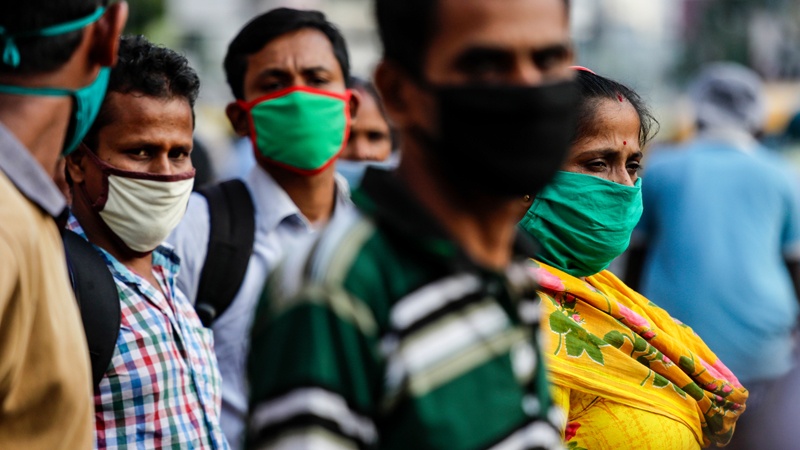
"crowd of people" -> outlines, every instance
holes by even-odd
[[[757,140],[765,118],[760,80],[751,70],[730,63],[714,65],[700,75],[691,92],[699,136],[684,149],[658,149],[641,171],[646,148],[658,131],[658,122],[638,92],[576,63],[570,40],[568,0],[375,0],[383,56],[371,81],[353,76],[343,34],[319,11],[277,8],[245,23],[228,47],[223,67],[233,98],[224,111],[249,160],[233,179],[196,186],[194,108],[202,82],[185,57],[142,36],[122,35],[130,4],[100,0],[27,1],[0,5],[0,408],[0,449],[459,449],[682,450],[727,446],[738,449],[792,448],[799,439],[792,423],[800,390],[796,328],[800,287],[800,197],[796,177]],[[625,274],[614,275],[608,267],[627,250]]]

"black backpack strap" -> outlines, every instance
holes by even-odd
[[[206,198],[209,206],[210,226],[210,233],[206,258],[201,272],[195,304],[195,308],[203,324],[208,327],[229,307],[239,290],[244,279],[253,249],[255,234],[255,212],[251,195],[245,184],[240,180],[232,180],[202,188],[198,192]]]
[[[121,310],[119,296],[115,281],[103,258],[89,242],[70,230],[62,229],[61,233],[64,244],[73,290],[78,301],[91,359],[93,384],[96,389],[107,371],[114,353],[121,325]]]

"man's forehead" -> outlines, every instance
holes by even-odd
[[[137,118],[141,121],[145,116],[164,115],[172,115],[176,114],[183,116],[188,112],[190,116],[192,109],[188,99],[178,96],[173,96],[169,95],[161,96],[148,95],[137,91],[131,92],[108,92],[104,101],[106,105],[103,106],[111,109],[121,116],[118,118],[123,119],[135,116],[142,116]]]
[[[129,134],[145,134],[151,132],[168,130],[175,134],[187,134],[191,136],[193,126],[192,115],[192,109],[187,99],[177,97],[159,98],[136,93],[126,93],[110,92],[106,98],[104,108],[106,112],[113,118],[108,125],[100,129],[100,135],[107,139],[117,140],[127,138]],[[124,128],[125,132],[121,132]]]
[[[305,69],[317,67],[322,67],[328,69],[334,69],[338,64],[331,41],[324,33],[319,30],[311,28],[304,28],[280,36],[267,43],[257,52],[248,56],[248,71],[258,76],[263,70],[276,69]]]
[[[569,39],[568,13],[564,0],[439,0],[439,7],[436,14],[437,18],[432,44],[439,43],[473,47],[531,49],[548,47],[568,43]]]

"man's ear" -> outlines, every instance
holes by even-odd
[[[410,111],[413,106],[410,101],[410,90],[412,87],[408,81],[404,71],[391,61],[382,60],[376,69],[375,76],[375,85],[381,96],[382,101],[387,114],[397,128],[402,129],[408,124]]]
[[[362,100],[362,94],[356,89],[350,89],[351,94],[349,102],[349,106],[350,112],[351,122],[357,117]]]
[[[241,105],[236,102],[231,102],[226,107],[225,112],[237,136],[246,137],[250,135],[250,127],[248,114]]]
[[[124,1],[107,6],[105,14],[96,22],[93,28],[93,36],[91,51],[91,55],[93,62],[102,66],[114,66],[117,62],[120,39],[121,34],[125,26],[128,16],[128,4]]]
[[[79,149],[65,157],[66,161],[66,170],[73,184],[79,184],[85,181],[86,177],[84,168],[85,160],[84,149]]]

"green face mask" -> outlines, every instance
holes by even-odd
[[[294,87],[248,102],[237,102],[249,113],[251,140],[260,153],[274,163],[302,175],[314,175],[324,170],[331,165],[346,145],[350,126],[349,102],[351,95],[349,89],[344,95],[305,87]]]
[[[537,239],[542,247],[537,258],[548,264],[576,277],[590,276],[605,270],[613,260],[624,252],[628,246],[632,232],[641,217],[643,209],[641,191],[641,179],[637,179],[634,188],[589,175],[561,171],[557,174],[553,181],[538,194],[532,205],[520,223],[520,227]]]
[[[89,85],[79,89],[50,88],[50,87],[37,88],[8,85],[0,85],[0,93],[16,95],[43,96],[72,96],[74,100],[72,116],[69,129],[62,152],[67,155],[73,152],[80,144],[96,118],[105,96],[110,76],[110,68],[103,66],[94,82]],[[105,8],[101,7],[89,16],[70,22],[32,31],[24,32],[8,33],[0,26],[0,43],[3,47],[2,63],[16,68],[20,62],[20,56],[14,40],[20,37],[45,36],[53,36],[79,30],[96,21],[104,14]]]

